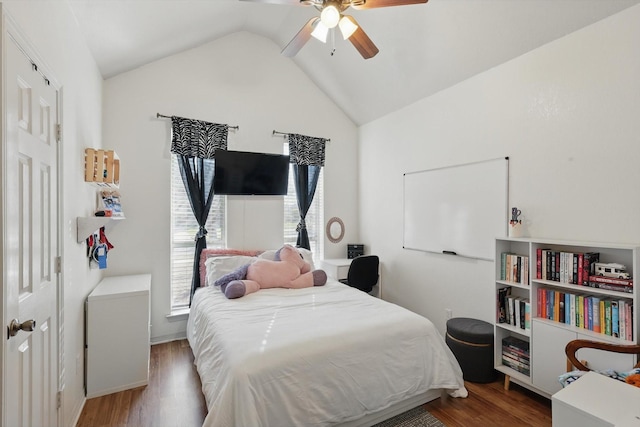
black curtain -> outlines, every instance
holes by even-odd
[[[226,150],[227,146],[228,126],[190,119],[172,116],[172,143],[171,150],[177,157],[181,175],[190,204],[199,228],[195,238],[195,249],[193,265],[192,282],[189,303],[189,307],[196,289],[200,287],[199,261],[202,250],[207,247],[206,237],[207,233],[205,226],[214,196],[213,185],[214,170],[215,164],[214,159],[215,151],[221,149]]]
[[[301,165],[294,164],[293,168],[296,192],[298,208],[300,216],[300,221],[295,229],[298,233],[297,242],[297,246],[303,248],[310,249],[310,243],[305,221],[307,213],[312,203],[321,169],[321,166]]]
[[[289,142],[289,149],[290,161],[293,165],[297,202],[300,216],[300,220],[296,229],[298,233],[297,242],[297,246],[303,248],[310,249],[310,244],[305,219],[314,197],[321,168],[324,164],[325,156],[325,147],[327,139],[295,134],[288,134]]]
[[[196,220],[199,226],[199,229],[195,237],[195,251],[193,265],[193,273],[189,304],[191,304],[191,300],[196,289],[200,287],[199,261],[202,250],[207,247],[206,237],[207,233],[205,226],[214,196],[213,185],[214,168],[215,164],[213,159],[203,159],[195,157],[189,157],[181,155],[177,155],[181,175],[190,204]]]

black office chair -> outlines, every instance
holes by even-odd
[[[374,255],[364,255],[353,258],[348,271],[347,279],[341,279],[340,282],[368,293],[372,291],[373,287],[377,284],[379,276],[379,257]]]

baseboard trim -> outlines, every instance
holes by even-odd
[[[174,334],[170,334],[151,338],[150,343],[152,345],[165,343],[175,341],[186,339],[186,331]]]
[[[73,416],[73,421],[71,425],[75,427],[78,423],[87,400],[86,397],[83,396],[78,409],[76,412],[74,418]]]

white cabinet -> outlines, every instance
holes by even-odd
[[[532,359],[533,385],[537,388],[550,395],[560,391],[562,387],[558,380],[559,373],[566,372],[566,366],[567,362],[564,350],[568,342],[577,339],[587,339],[615,343],[621,341],[605,336],[601,336],[594,338],[594,336],[579,333],[575,330],[566,327],[562,324],[544,319],[534,319],[532,331]],[[579,354],[580,360],[588,360],[589,366],[593,369],[613,369],[621,371],[628,371],[635,365],[634,356],[630,354],[614,354],[591,349],[580,349]]]
[[[591,287],[584,279],[584,284],[570,283],[576,281],[574,276],[569,275],[574,260],[582,259],[580,255],[593,252],[598,253],[600,262],[625,264],[634,282],[638,279],[640,248],[632,245],[559,241],[542,239],[501,238],[496,240],[495,289],[496,312],[495,333],[495,368],[506,375],[505,387],[512,381],[548,397],[562,389],[557,377],[567,370],[565,350],[566,343],[575,339],[586,339],[605,342],[628,344],[638,342],[638,292],[635,286],[630,292]],[[573,300],[574,305],[579,298],[615,302],[622,306],[629,306],[632,320],[629,324],[632,332],[628,337],[619,337],[610,332],[596,332],[595,327],[576,324],[574,313],[565,312],[564,320],[561,313],[565,310],[564,303]],[[499,289],[507,288],[513,298],[528,302],[530,306],[530,325],[524,329],[517,325],[499,322]],[[592,369],[607,369],[630,370],[636,362],[636,357],[631,355],[603,353],[592,349],[581,349],[578,356],[581,360],[587,360]],[[529,344],[528,372],[524,373],[505,365],[502,360],[502,340],[511,335]],[[552,251],[560,260],[560,253],[564,253],[562,262],[558,268],[565,267],[565,274],[559,279],[550,280],[541,273],[543,250]],[[563,305],[550,303],[546,299],[552,292],[554,298],[563,301]],[[510,263],[503,254],[515,255]],[[552,307],[558,307],[557,312],[548,311]]]
[[[150,334],[150,294],[151,274],[109,277],[102,280],[88,296],[86,306],[86,391],[88,399],[148,384],[149,372]]]

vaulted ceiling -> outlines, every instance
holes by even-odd
[[[335,53],[331,56],[332,42],[324,44],[312,38],[292,60],[358,125],[376,119],[590,24],[637,4],[640,0],[430,0],[425,4],[349,11],[381,51],[372,59],[364,60],[349,42],[335,35]],[[239,31],[247,31],[264,36],[283,48],[307,21],[319,13],[312,6],[269,4],[275,0],[260,2],[233,0],[67,0],[104,78],[109,78],[153,61]]]

